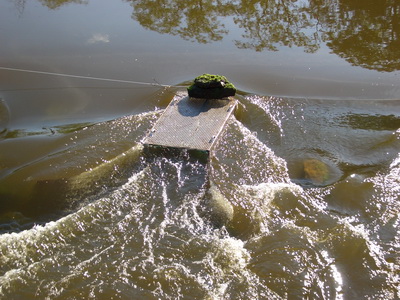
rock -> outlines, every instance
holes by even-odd
[[[225,98],[230,96],[234,96],[236,92],[236,89],[233,84],[229,82],[225,76],[208,74],[204,74],[199,76],[194,79],[194,83],[188,87],[188,92],[190,97],[196,98],[211,99],[218,99]]]
[[[194,83],[197,87],[209,89],[210,88],[223,88],[228,81],[226,77],[224,76],[218,75],[204,74],[195,78]]]
[[[329,167],[323,162],[319,160],[315,159],[308,159],[303,162],[305,177],[311,180],[313,184],[321,185],[325,183],[329,178],[330,172]]]

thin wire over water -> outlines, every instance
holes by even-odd
[[[158,87],[171,87],[171,85],[162,84],[155,82],[154,83],[148,82],[144,82],[125,80],[106,78],[87,76],[76,75],[70,74],[59,73],[43,71],[32,70],[15,68],[4,67],[0,67],[1,70],[20,72],[39,74],[64,77],[75,78],[93,80],[105,81],[112,82],[125,83],[141,85],[146,85]],[[186,87],[184,86],[175,86],[178,87]]]

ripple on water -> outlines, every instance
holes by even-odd
[[[196,296],[201,299],[285,299],[289,298],[332,299],[360,298],[383,299],[396,299],[399,287],[398,277],[399,265],[399,157],[392,160],[387,171],[350,175],[328,185],[306,187],[297,184],[290,178],[286,160],[280,157],[255,133],[238,121],[231,120],[210,163],[210,168],[196,159],[188,159],[187,154],[165,157],[140,156],[137,168],[126,171],[126,180],[81,206],[78,210],[56,221],[17,233],[0,235],[0,269],[1,297],[40,298],[63,298],[176,299]],[[80,185],[84,178],[92,178],[81,174]],[[217,213],[217,220],[208,214]],[[274,137],[279,130],[270,132]],[[276,121],[272,127],[280,126]],[[100,169],[93,169],[95,175]]]

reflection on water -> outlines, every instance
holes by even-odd
[[[207,43],[221,40],[228,31],[221,20],[221,17],[229,15],[225,5],[216,1],[189,1],[180,0],[176,1],[132,1],[131,5],[133,6],[134,10],[132,17],[140,23],[145,28],[162,33],[177,35],[184,39],[194,41],[201,43]],[[229,4],[230,8],[233,5]]]
[[[137,21],[145,28],[161,33],[175,35],[187,40],[203,43],[208,43],[222,40],[227,33],[235,28],[228,29],[224,22],[231,18],[236,26],[243,32],[240,39],[233,41],[238,48],[245,49],[277,51],[280,46],[294,47],[302,47],[307,52],[312,53],[318,50],[323,42],[335,53],[349,62],[353,65],[375,70],[388,72],[400,70],[400,54],[398,50],[400,43],[400,22],[398,16],[400,12],[400,4],[397,0],[385,1],[315,0],[303,1],[299,0],[291,1],[249,1],[245,0],[223,1],[147,0],[124,0],[130,3],[133,8],[132,18]],[[51,9],[55,9],[67,3],[87,4],[87,1],[75,0],[40,0],[41,3]],[[25,5],[25,1],[14,1],[21,11]]]
[[[86,4],[89,2],[86,0],[39,0],[40,3],[50,8],[51,9],[56,9],[66,4],[72,3],[77,4]]]
[[[162,33],[177,35],[183,38],[203,43],[220,40],[228,31],[223,24],[222,17],[232,17],[235,25],[244,31],[241,39],[235,41],[235,45],[240,48],[253,49],[257,51],[277,51],[279,46],[298,47],[303,47],[306,52],[316,52],[322,43],[326,43],[334,52],[354,65],[376,70],[389,72],[400,69],[400,53],[398,49],[400,42],[400,25],[398,17],[400,10],[400,3],[394,0],[390,1],[356,1],[336,0],[286,1],[207,1],[203,2],[176,0],[172,1],[139,1],[131,0],[134,11],[132,17],[144,27]]]
[[[370,115],[366,114],[362,115],[358,114],[351,115],[351,114],[341,118],[341,120],[344,124],[349,125],[354,129],[375,130],[386,130],[391,131],[400,128],[400,121],[398,117],[392,114],[388,115]]]
[[[400,53],[398,50],[400,43],[400,22],[398,17],[400,12],[400,4],[397,0],[385,1],[357,1],[341,0],[336,15],[340,21],[330,26],[329,34],[330,38],[326,40],[327,44],[334,52],[354,65],[376,70],[389,72],[400,69]]]

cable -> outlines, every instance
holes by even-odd
[[[0,69],[3,70],[20,72],[31,73],[46,75],[48,75],[66,77],[84,79],[95,80],[112,82],[125,83],[141,85],[145,85],[161,87],[171,87],[170,85],[166,85],[158,83],[154,83],[142,82],[125,80],[113,79],[96,77],[84,76],[67,74],[50,72],[32,70],[13,68],[5,67],[1,67],[0,65]],[[185,87],[183,86],[175,86],[178,87]]]

